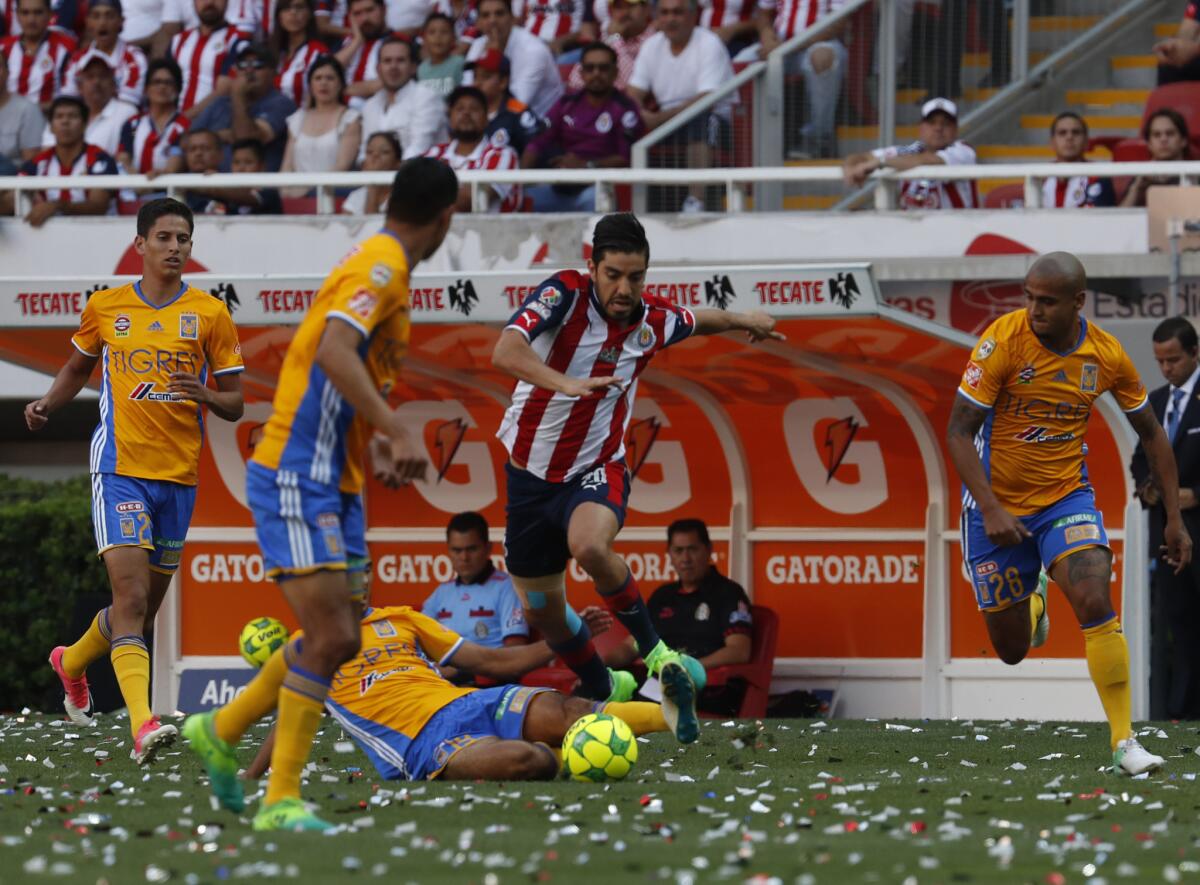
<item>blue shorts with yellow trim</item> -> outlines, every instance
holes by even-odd
[[[367,560],[364,514],[361,495],[342,492],[335,486],[317,482],[291,471],[274,470],[250,461],[247,466],[247,497],[268,576],[278,580],[322,570],[363,569]]]
[[[154,480],[109,473],[92,473],[92,516],[97,547],[99,554],[115,547],[126,546],[140,547],[150,551],[149,565],[153,570],[169,574],[178,568],[196,497],[196,487],[168,481]]]
[[[523,724],[533,698],[551,688],[507,685],[476,690],[455,700],[437,712],[408,746],[403,758],[411,780],[436,778],[455,753],[485,738],[497,738],[505,740],[523,740]]]
[[[1077,490],[1039,513],[1019,518],[1032,535],[1017,545],[1001,547],[991,544],[984,530],[982,514],[975,508],[964,509],[961,523],[963,552],[979,609],[983,611],[1000,611],[1026,599],[1036,590],[1041,569],[1049,569],[1058,561],[1076,550],[1097,546],[1108,547],[1108,540],[1100,512],[1096,509],[1094,493],[1090,488]]]

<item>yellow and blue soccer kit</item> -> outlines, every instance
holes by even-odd
[[[176,297],[159,307],[146,302],[139,281],[94,293],[88,300],[72,343],[82,354],[99,359],[101,368],[100,421],[92,437],[90,451],[95,535],[100,553],[117,546],[138,546],[150,551],[150,568],[168,573],[177,569],[192,512],[204,429],[203,407],[167,390],[172,372],[188,372],[205,382],[209,375],[239,373],[244,368],[236,329],[224,302],[183,282]]]
[[[364,453],[372,432],[316,362],[316,354],[327,323],[346,322],[363,336],[359,351],[375,387],[385,396],[397,379],[409,341],[409,264],[403,248],[392,233],[384,231],[360,243],[325,280],[292,340],[280,372],[272,412],[247,469],[247,489],[259,543],[269,575],[279,580],[324,569],[342,570],[366,559],[365,527],[361,498]]]
[[[963,550],[980,610],[999,611],[1029,597],[1036,589],[1040,572],[1078,549],[1109,544],[1086,469],[1084,436],[1094,400],[1110,390],[1126,414],[1147,407],[1147,394],[1137,372],[1118,340],[1081,316],[1080,336],[1072,349],[1061,354],[1047,348],[1031,329],[1025,309],[1001,316],[987,329],[973,351],[958,389],[958,395],[988,412],[975,443],[992,489],[1004,509],[1021,519],[1033,536],[1014,546],[997,547],[988,540],[977,504],[964,486],[961,529]]]
[[[362,619],[361,650],[355,658],[341,666],[332,680],[325,706],[364,751],[384,778],[416,780],[437,777],[454,753],[485,738],[522,739],[524,720],[533,697],[550,689],[510,685],[481,689],[454,686],[442,677],[436,667],[449,664],[465,639],[411,607],[370,608]]]

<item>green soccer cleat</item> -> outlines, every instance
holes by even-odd
[[[644,658],[644,662],[650,674],[661,678],[661,670],[669,662],[679,663],[686,669],[691,678],[697,693],[703,690],[706,684],[706,673],[699,661],[692,657],[669,648],[661,639],[654,649]]]
[[[1040,574],[1035,594],[1041,597],[1043,604],[1043,611],[1034,628],[1030,643],[1031,647],[1036,648],[1045,644],[1050,626],[1047,595],[1048,579],[1047,573],[1043,570]]]
[[[691,743],[698,739],[700,727],[696,704],[699,693],[706,683],[706,676],[702,665],[696,659],[670,649],[661,641],[644,660],[650,673],[657,676],[662,687],[662,710],[665,721],[680,743]]]
[[[289,831],[293,832],[314,831],[320,832],[334,829],[333,825],[319,818],[311,812],[300,798],[290,797],[261,808],[253,820],[253,830],[258,831]]]
[[[611,693],[604,703],[626,702],[632,699],[637,689],[637,682],[632,673],[622,670],[615,670],[608,668],[612,687]]]
[[[182,732],[190,748],[201,759],[210,778],[210,789],[222,807],[234,812],[243,812],[245,805],[243,788],[238,776],[238,765],[236,755],[233,748],[216,736],[214,726],[215,710],[189,716],[184,723]]]

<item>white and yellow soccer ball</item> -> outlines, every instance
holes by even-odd
[[[254,618],[244,626],[239,637],[239,649],[243,657],[252,667],[261,668],[276,650],[280,648],[288,641],[289,633],[284,624],[274,617]]]
[[[634,769],[638,755],[638,744],[630,726],[620,718],[604,713],[592,713],[582,717],[571,726],[565,735],[562,749],[564,762],[572,780],[587,782],[598,782],[623,779]]]

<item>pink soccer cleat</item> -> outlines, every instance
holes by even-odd
[[[94,725],[94,705],[85,674],[77,678],[73,678],[67,675],[61,665],[66,646],[58,646],[51,651],[49,662],[62,684],[64,691],[63,705],[69,720],[78,725],[89,726]]]
[[[178,730],[174,725],[161,723],[160,719],[155,715],[143,723],[136,736],[133,749],[130,754],[132,759],[140,766],[148,765],[153,762],[159,749],[167,747],[174,743],[178,736]]]

